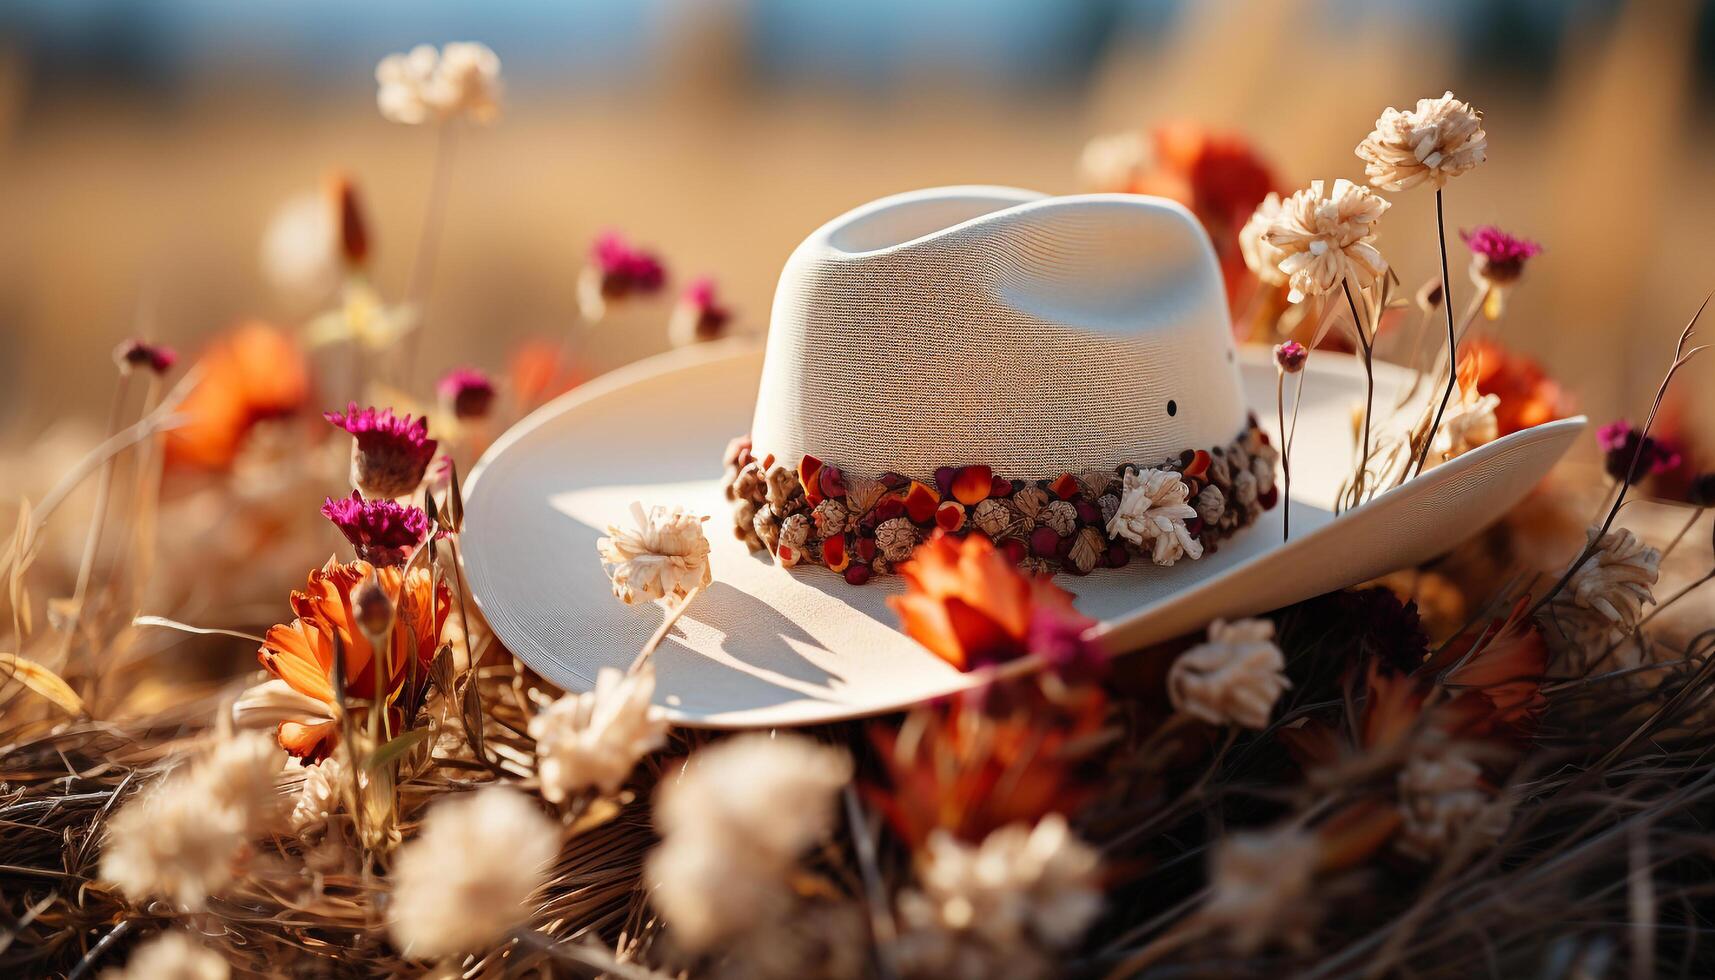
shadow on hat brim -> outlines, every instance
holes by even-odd
[[[665,615],[660,605],[625,606],[612,596],[594,545],[609,523],[626,524],[630,502],[682,506],[707,515],[714,582],[694,603],[656,653],[657,700],[680,725],[742,729],[820,723],[885,712],[969,688],[981,679],[952,668],[897,631],[885,597],[902,589],[896,576],[853,587],[827,568],[781,569],[735,540],[719,482],[725,443],[749,427],[762,355],[752,344],[732,341],[661,355],[597,379],[543,407],[506,433],[484,456],[468,480],[462,558],[475,601],[504,645],[543,676],[570,691],[590,690],[601,667],[626,668]],[[1426,560],[1484,528],[1525,496],[1574,442],[1585,421],[1578,417],[1517,432],[1451,461],[1336,518],[1330,507],[1351,464],[1352,407],[1363,399],[1363,368],[1347,356],[1318,352],[1309,363],[1293,455],[1291,540],[1283,543],[1280,506],[1200,560],[1163,568],[1143,562],[1055,580],[1076,595],[1079,608],[1100,621],[1099,637],[1115,653],[1135,650],[1201,628],[1211,620],[1260,613]],[[1275,372],[1264,351],[1247,351],[1242,365],[1247,399],[1267,430],[1274,430]],[[1391,406],[1410,385],[1411,373],[1385,366],[1378,373],[1377,406]]]

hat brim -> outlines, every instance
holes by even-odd
[[[630,503],[678,505],[707,516],[714,583],[699,595],[656,652],[657,700],[677,724],[717,728],[751,728],[824,723],[888,711],[969,688],[982,679],[951,667],[900,632],[885,599],[903,587],[892,575],[854,587],[826,568],[783,569],[734,538],[720,484],[722,449],[750,426],[763,353],[747,343],[726,342],[655,357],[595,380],[541,408],[501,437],[473,470],[466,491],[462,560],[475,601],[505,647],[549,680],[571,691],[588,691],[601,667],[626,668],[666,615],[660,604],[624,605],[612,596],[594,545],[609,524],[628,524]],[[1507,436],[1441,465],[1336,517],[1332,505],[1352,464],[1353,409],[1364,396],[1363,367],[1352,358],[1318,351],[1308,363],[1292,456],[1291,538],[1283,541],[1282,505],[1199,560],[1160,568],[1143,561],[1081,577],[1058,576],[1114,652],[1134,650],[1200,628],[1214,618],[1257,614],[1426,560],[1482,529],[1525,496],[1571,445],[1585,424],[1582,418],[1560,420]],[[1276,372],[1265,351],[1246,351],[1241,361],[1247,400],[1276,443]],[[1406,400],[1405,416],[1431,392],[1404,369],[1378,364],[1376,414]]]

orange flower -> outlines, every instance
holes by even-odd
[[[509,374],[510,386],[521,410],[527,411],[577,386],[583,379],[577,369],[566,358],[561,344],[544,340],[528,340],[516,348],[509,361]]]
[[[918,547],[910,560],[897,568],[907,585],[907,594],[887,599],[901,621],[903,631],[937,655],[962,670],[1014,660],[1028,653],[1031,622],[1038,605],[1057,607],[1057,611],[1074,616],[1071,595],[1043,578],[1026,577],[983,535],[937,535]]]
[[[1451,716],[1444,723],[1448,729],[1475,735],[1503,734],[1527,727],[1547,704],[1540,690],[1548,659],[1547,646],[1539,628],[1529,615],[1529,596],[1520,599],[1506,619],[1493,621],[1487,627],[1454,638],[1425,663],[1419,672],[1428,675],[1448,669],[1443,683],[1456,694],[1446,709]],[[1476,644],[1476,652],[1466,657]]]
[[[387,664],[389,702],[398,697],[415,671],[414,697],[424,684],[449,610],[449,593],[442,585],[435,598],[431,623],[430,574],[425,568],[413,569],[408,576],[398,567],[377,568],[361,560],[340,565],[331,558],[325,566],[310,573],[305,592],[292,592],[291,604],[296,617],[291,623],[269,628],[258,656],[264,668],[296,691],[330,706],[325,718],[305,722],[283,721],[278,734],[281,745],[293,755],[314,761],[325,757],[337,742],[339,728],[334,709],[333,667],[336,635],[344,651],[345,695],[356,700],[375,698],[375,653],[363,631],[356,626],[352,595],[370,576],[377,576],[383,590],[397,608]]]
[[[1549,377],[1539,363],[1483,337],[1464,341],[1461,373],[1474,372],[1477,390],[1481,395],[1494,394],[1501,400],[1495,412],[1500,436],[1505,435],[1566,416],[1570,410],[1569,400],[1558,384]]]
[[[1017,823],[1033,824],[1050,813],[1070,813],[1095,794],[1088,763],[1107,715],[1107,700],[1099,688],[1080,688],[1060,704],[1049,705],[1031,688],[1020,686],[996,696],[1019,699],[1004,716],[994,716],[992,704],[981,708],[968,698],[914,711],[901,723],[875,724],[868,731],[888,772],[888,786],[865,785],[865,793],[906,841],[918,848],[935,829],[943,829],[966,841],[980,841],[996,828]]]
[[[287,334],[260,322],[248,322],[216,339],[196,365],[201,375],[177,410],[187,419],[166,435],[166,458],[169,463],[221,470],[232,464],[247,433],[257,422],[293,413],[306,402],[309,390],[307,369],[303,357]]]

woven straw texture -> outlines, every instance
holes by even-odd
[[[788,260],[777,293],[752,432],[757,452],[791,462],[808,453],[864,477],[890,470],[927,480],[940,465],[985,463],[1007,477],[1032,479],[1126,463],[1152,465],[1183,450],[1226,443],[1244,426],[1244,410],[1217,263],[1205,234],[1186,210],[1166,200],[1124,194],[1052,198],[1009,188],[937,188],[888,198],[844,214],[812,234]]]

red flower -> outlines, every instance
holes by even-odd
[[[177,409],[186,421],[166,434],[166,459],[171,464],[222,470],[231,465],[251,428],[259,422],[291,414],[301,408],[308,398],[309,380],[304,358],[286,334],[268,325],[252,321],[218,337],[198,361],[199,378]]]
[[[1564,417],[1570,412],[1570,402],[1560,387],[1536,361],[1511,351],[1491,339],[1476,338],[1463,341],[1461,375],[1473,376],[1479,393],[1495,395],[1501,400],[1495,412],[1500,436],[1505,435]]]

